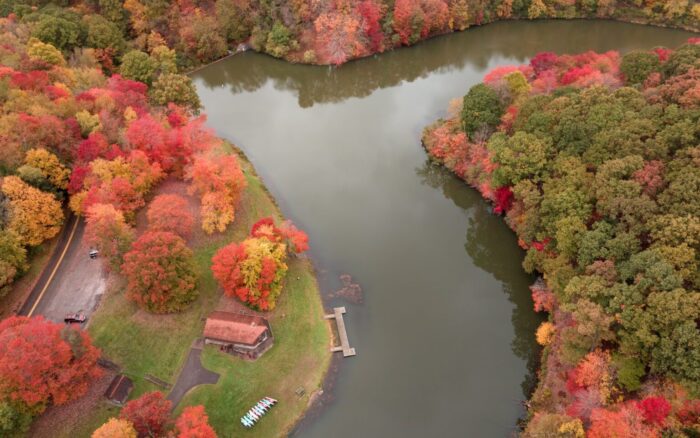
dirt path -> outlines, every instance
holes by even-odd
[[[180,401],[188,391],[196,386],[203,384],[216,384],[220,376],[219,374],[208,370],[203,367],[200,360],[203,344],[201,338],[194,341],[185,363],[181,371],[175,384],[167,398],[173,403],[173,409],[175,409]]]

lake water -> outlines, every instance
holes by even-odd
[[[255,53],[241,54],[207,67],[193,75],[211,127],[245,151],[287,215],[310,235],[311,250],[325,294],[339,288],[338,275],[348,274],[364,288],[364,303],[355,305],[336,297],[327,300],[327,305],[346,305],[349,340],[359,355],[341,361],[332,400],[317,418],[303,422],[294,436],[319,438],[392,437],[500,437],[512,434],[534,384],[539,352],[533,335],[542,318],[533,312],[528,286],[535,280],[521,269],[523,253],[510,230],[476,192],[440,168],[429,165],[420,143],[421,128],[444,114],[449,100],[462,95],[494,66],[526,63],[535,53],[647,49],[659,45],[675,47],[693,35],[686,32],[603,21],[552,21],[544,22],[502,22],[443,37],[336,68],[294,65]]]

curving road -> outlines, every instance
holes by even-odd
[[[91,260],[88,256],[89,247],[83,238],[85,227],[84,221],[75,215],[70,215],[66,221],[66,225],[61,232],[58,243],[47,265],[29,296],[18,313],[24,316],[42,315],[52,321],[61,322],[67,313],[82,311],[88,316],[93,312],[106,288],[106,280],[107,276],[100,260]]]

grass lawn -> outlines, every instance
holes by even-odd
[[[307,260],[292,258],[288,261],[289,267],[286,283],[276,310],[269,315],[276,345],[256,362],[248,362],[207,349],[202,356],[205,366],[221,374],[219,384],[196,387],[180,404],[178,411],[188,404],[204,404],[214,427],[221,437],[229,437],[240,428],[239,418],[255,399],[267,394],[282,401],[255,430],[263,436],[281,436],[292,427],[305,409],[310,394],[320,386],[330,363],[330,333],[327,322],[322,319],[323,309],[313,267]],[[174,384],[194,339],[201,336],[205,317],[217,306],[221,293],[210,271],[211,257],[218,248],[232,241],[241,241],[256,221],[265,216],[281,217],[278,208],[249,163],[242,158],[241,163],[248,181],[248,187],[236,214],[236,219],[226,232],[202,240],[193,247],[199,274],[198,284],[199,298],[185,311],[179,314],[161,316],[148,314],[124,298],[123,283],[113,285],[90,322],[88,330],[95,343],[107,358],[119,364],[135,383],[133,398],[147,391],[161,389],[143,379],[146,373]],[[57,432],[57,437],[87,437],[109,417],[118,415],[118,409],[103,404],[86,414],[78,430]],[[303,385],[307,394],[301,399],[296,398],[294,390]]]

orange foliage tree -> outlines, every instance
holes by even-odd
[[[218,436],[208,422],[208,418],[202,405],[186,407],[175,423],[175,436],[178,438],[215,438]]]
[[[42,412],[49,403],[60,405],[80,397],[84,394],[92,381],[102,374],[96,363],[100,353],[92,344],[87,333],[72,327],[47,321],[41,316],[32,318],[12,316],[0,322],[0,399],[7,399],[24,404],[34,413]]]
[[[644,423],[642,412],[636,407],[634,403],[625,403],[616,410],[609,410],[601,408],[594,409],[591,415],[591,424],[586,437],[593,438],[655,438],[660,436],[658,430]]]
[[[53,237],[59,232],[63,219],[63,214],[60,203],[50,194],[30,186],[15,176],[9,176],[2,179],[0,191],[9,199],[10,215],[8,229],[16,234],[22,244],[33,246],[39,245],[44,241]]]
[[[155,313],[167,313],[180,311],[198,296],[195,287],[196,275],[191,251],[186,245],[182,238],[170,232],[156,231],[147,231],[134,242],[129,252],[125,254],[122,269],[128,280],[127,297],[149,311]]]
[[[355,11],[351,12],[338,11],[334,10],[320,15],[314,22],[317,38],[317,46],[327,62],[338,65],[344,63],[350,58],[360,56],[366,53],[366,48],[361,40],[362,34],[360,19]]]
[[[98,250],[109,262],[112,268],[118,268],[121,264],[123,255],[129,248],[134,238],[134,233],[132,228],[125,222],[124,215],[111,204],[93,204],[89,209],[86,215],[86,233],[87,241]]]
[[[186,172],[186,179],[191,180],[190,193],[198,193],[201,198],[201,216],[202,228],[206,233],[210,234],[216,231],[223,232],[228,224],[234,220],[236,207],[247,184],[244,174],[236,157],[232,155],[217,155],[213,153],[197,155],[193,163]]]
[[[147,214],[149,229],[156,231],[168,231],[176,234],[183,238],[189,237],[192,231],[194,220],[193,216],[188,209],[187,201],[183,197],[173,194],[163,194],[155,197],[149,206]]]
[[[396,0],[394,7],[394,30],[399,36],[401,43],[405,45],[412,44],[422,38],[445,31],[449,26],[450,13],[448,5],[442,0]]]

